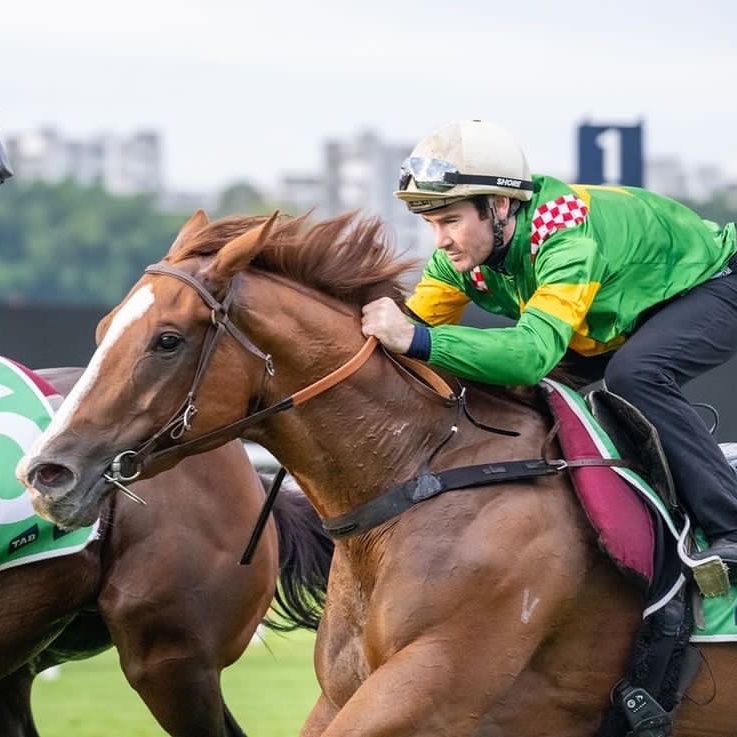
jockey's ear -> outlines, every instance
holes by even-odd
[[[253,258],[259,253],[270,234],[279,216],[278,209],[261,226],[249,229],[224,245],[217,253],[214,260],[206,270],[211,276],[229,277],[246,268]]]
[[[186,222],[181,228],[174,242],[170,248],[168,254],[169,257],[174,256],[177,252],[191,236],[209,223],[208,217],[203,209],[198,209]]]

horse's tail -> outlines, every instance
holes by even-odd
[[[278,532],[280,567],[280,576],[272,608],[279,618],[267,618],[265,623],[271,628],[282,631],[289,631],[299,627],[316,630],[323,611],[329,571],[335,544],[323,528],[319,517],[308,500],[293,480],[284,483],[275,501],[273,512]],[[269,488],[270,480],[261,475],[265,488]]]

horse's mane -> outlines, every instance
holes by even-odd
[[[385,234],[382,221],[376,217],[362,217],[355,211],[318,221],[312,221],[310,213],[294,218],[281,216],[252,262],[250,266],[283,276],[351,304],[360,306],[380,296],[388,296],[398,301],[403,299],[406,288],[401,279],[417,264],[414,260],[398,256]],[[215,254],[234,238],[266,222],[268,216],[232,216],[213,221],[201,228],[168,256],[173,264],[195,256],[209,256]]]
[[[310,212],[298,217],[281,216],[258,253],[252,259],[251,266],[286,277],[348,303],[359,307],[380,296],[389,296],[400,304],[404,302],[406,285],[401,282],[410,269],[418,265],[415,260],[398,256],[386,236],[382,221],[376,217],[362,217],[356,210],[319,221],[312,221]],[[168,259],[174,264],[190,258],[211,256],[217,253],[229,242],[246,232],[262,225],[270,218],[266,215],[250,216],[229,216],[209,222],[170,252]],[[549,377],[576,388],[586,383],[559,366],[551,372]],[[533,388],[502,387],[516,398],[533,404],[537,402]]]

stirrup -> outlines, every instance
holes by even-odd
[[[729,577],[729,569],[722,559],[718,555],[713,555],[701,560],[691,558],[686,551],[686,541],[690,528],[690,519],[685,517],[684,526],[679,536],[677,548],[678,554],[682,562],[690,571],[702,595],[708,598],[722,596],[728,594],[731,588]]]
[[[697,562],[691,569],[693,577],[703,596],[710,598],[728,594],[730,590],[729,571],[728,567],[719,556],[714,555]]]

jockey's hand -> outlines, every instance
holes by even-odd
[[[366,337],[375,336],[385,348],[392,352],[403,354],[407,352],[412,342],[414,331],[414,325],[401,311],[395,302],[386,296],[366,304],[362,309],[362,332]]]

